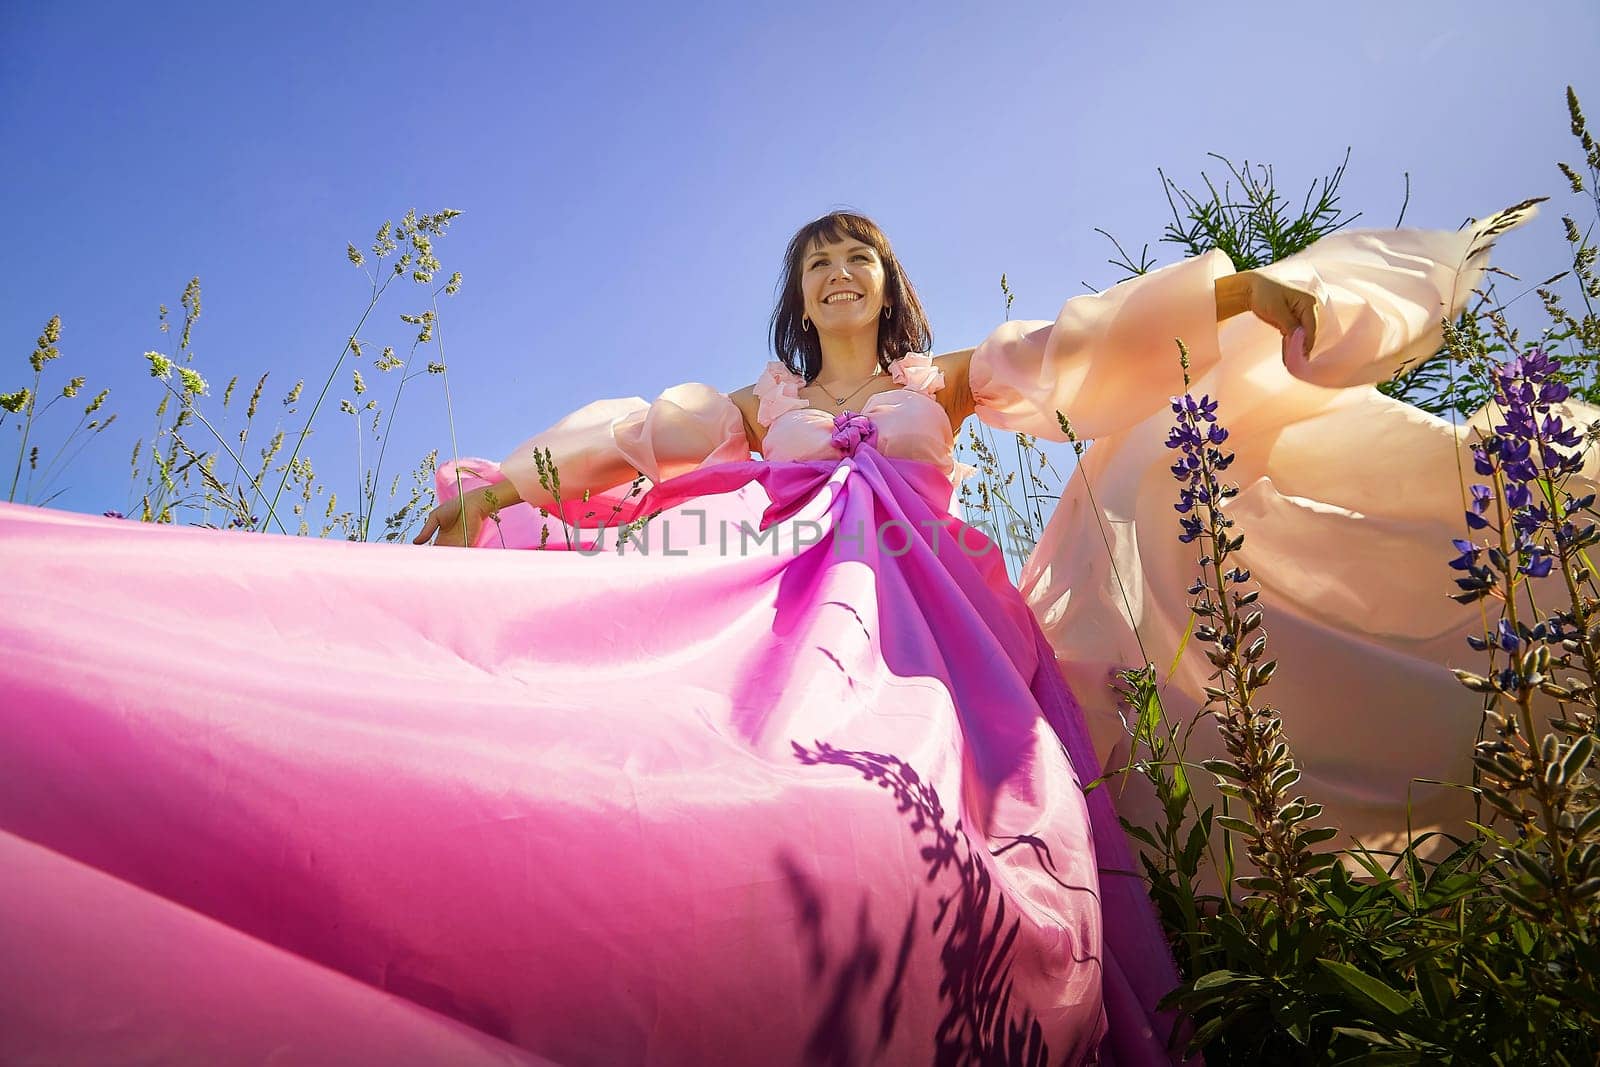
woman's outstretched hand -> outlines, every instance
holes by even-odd
[[[1279,331],[1285,338],[1285,356],[1296,346],[1302,354],[1312,351],[1317,333],[1317,298],[1310,292],[1254,271],[1245,271],[1217,279],[1216,299],[1219,321],[1247,310]]]
[[[459,498],[439,505],[429,513],[420,532],[414,539],[414,544],[426,544],[431,540],[435,546],[452,547],[470,547],[475,544],[485,520],[496,511],[520,500],[520,496],[508,482],[467,491]]]

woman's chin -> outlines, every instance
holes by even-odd
[[[815,319],[819,328],[828,332],[845,334],[854,333],[870,328],[875,328],[876,316],[860,312],[839,312]]]

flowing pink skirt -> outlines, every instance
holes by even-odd
[[[438,551],[154,526],[0,505],[0,630],[0,1063],[899,1064],[1166,1062],[1167,1023],[1152,1007],[1176,976],[1104,790],[1082,793],[1096,766],[1078,710],[1034,621],[986,540],[935,505],[950,489],[933,465],[886,459],[868,446],[839,462],[718,464],[662,484],[646,504],[668,509],[621,553]],[[719,539],[716,519],[764,509],[768,540]],[[485,535],[525,545],[532,527],[524,513]],[[697,501],[713,518],[696,542]]]

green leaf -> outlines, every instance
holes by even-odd
[[[1258,976],[1244,975],[1228,970],[1217,970],[1204,975],[1194,982],[1192,988],[1197,992],[1238,983],[1258,983],[1262,980]]]
[[[1562,761],[1561,766],[1562,781],[1573,783],[1589,762],[1594,752],[1595,738],[1593,734],[1586,734],[1574,742]]]
[[[1437,1020],[1444,1020],[1450,1018],[1453,1009],[1454,991],[1450,983],[1437,964],[1431,961],[1422,961],[1417,967],[1416,976],[1419,993],[1429,1016]]]
[[[1277,881],[1270,877],[1262,875],[1252,875],[1248,876],[1242,876],[1235,879],[1236,884],[1244,889],[1254,892],[1269,894],[1275,893],[1280,887]]]
[[[1388,1048],[1394,1048],[1394,1042],[1382,1034],[1371,1030],[1353,1027],[1337,1026],[1333,1028],[1333,1034],[1353,1038],[1370,1044]]]
[[[1182,850],[1181,857],[1187,870],[1194,871],[1205,848],[1208,835],[1207,830],[1208,819],[1195,822],[1191,828],[1186,842]]]
[[[1196,1029],[1190,1041],[1189,1049],[1193,1053],[1198,1053],[1213,1042],[1225,1029],[1241,1018],[1254,1018],[1257,1013],[1256,1004],[1248,1003],[1240,1007],[1235,1008],[1227,1014],[1212,1018]]]
[[[1362,1000],[1391,1015],[1400,1016],[1412,1010],[1411,1001],[1405,996],[1374,977],[1351,965],[1338,961],[1318,958],[1317,963],[1342,986]]]
[[[1296,842],[1302,847],[1310,847],[1332,839],[1338,835],[1339,831],[1337,827],[1326,827],[1312,829],[1301,832],[1296,835]]]
[[[1173,659],[1163,683],[1165,685],[1170,683],[1180,663],[1184,651],[1192,635],[1195,624],[1196,617],[1194,613],[1190,612],[1187,624],[1174,654]]]

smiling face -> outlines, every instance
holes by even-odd
[[[883,367],[909,352],[929,351],[933,340],[922,307],[885,234],[869,217],[839,209],[805,224],[795,232],[784,251],[776,305],[771,318],[772,351],[792,371],[814,381],[822,366],[822,335],[875,339]]]
[[[885,305],[885,268],[876,250],[869,244],[842,234],[839,240],[812,242],[801,262],[800,285],[805,313],[819,332],[846,333],[876,327]]]

